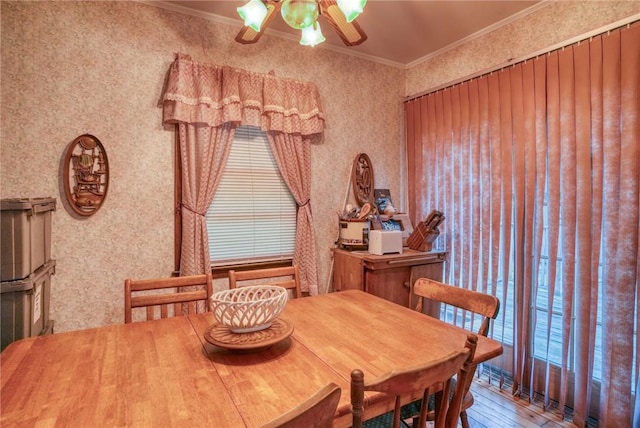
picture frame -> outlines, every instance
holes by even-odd
[[[407,240],[412,233],[414,229],[408,214],[406,213],[397,213],[392,216],[382,215],[375,216],[371,221],[371,230],[400,230],[402,233],[403,246],[407,246]]]
[[[390,214],[385,212],[389,209],[395,209],[393,203],[390,193],[389,189],[374,189],[374,203],[377,210],[379,214]]]

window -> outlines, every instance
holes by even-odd
[[[229,157],[218,188],[206,217],[208,232],[210,257],[213,265],[225,265],[243,262],[268,261],[289,259],[293,256],[296,224],[296,204],[281,176],[267,140],[266,134],[257,127],[241,126],[236,129]]]
[[[543,212],[544,220],[542,253],[539,267],[538,298],[535,304],[535,312],[536,322],[534,336],[535,343],[534,356],[544,361],[547,356],[547,328],[549,307],[548,302],[548,295],[550,291],[549,280],[549,235],[548,226],[550,222],[549,217],[548,195],[545,193]],[[550,331],[548,357],[550,362],[560,367],[562,363],[562,316],[565,311],[562,296],[563,289],[562,278],[564,260],[559,250],[555,260],[556,272],[553,305],[551,309],[551,327]],[[602,381],[602,304],[603,300],[602,289],[604,252],[601,247],[598,271],[598,294],[594,360],[593,380]],[[573,371],[574,367],[576,337],[572,332],[570,339],[568,369]],[[562,249],[562,209],[559,218],[560,226],[559,241],[557,245],[558,249]],[[574,299],[578,299],[581,292],[588,292],[588,288],[582,289],[577,287],[574,293]],[[575,315],[572,314],[572,323],[575,323]]]

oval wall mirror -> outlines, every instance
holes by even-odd
[[[93,214],[101,207],[107,194],[109,179],[109,168],[107,154],[102,144],[94,135],[84,134],[75,139],[69,146],[66,151],[64,164],[65,168],[64,175],[65,192],[68,203],[77,214],[84,216],[89,216]]]

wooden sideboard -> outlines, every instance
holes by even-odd
[[[413,283],[419,278],[423,277],[441,281],[443,277],[443,264],[446,257],[446,252],[420,252],[405,247],[402,254],[373,255],[366,251],[349,251],[336,248],[332,249],[334,258],[333,273],[333,290],[340,291],[350,289],[359,289],[401,305],[413,307],[415,303],[409,301]]]

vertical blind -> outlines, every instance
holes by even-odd
[[[241,126],[236,129],[228,160],[218,188],[206,216],[210,255],[213,265],[247,261],[275,260],[293,257],[296,223],[296,205],[279,172],[267,140],[266,134],[257,127]]]
[[[448,253],[445,281],[498,296],[502,307],[491,334],[505,343],[505,353],[496,363],[513,375],[513,394],[543,394],[545,409],[551,405],[550,399],[557,400],[560,415],[568,405],[573,409],[573,422],[584,427],[588,416],[598,417],[601,426],[630,426],[638,370],[636,330],[640,317],[638,310],[640,171],[640,27],[639,22],[410,101],[405,104],[407,144],[409,207],[415,223],[437,208],[446,214],[442,239]]]

